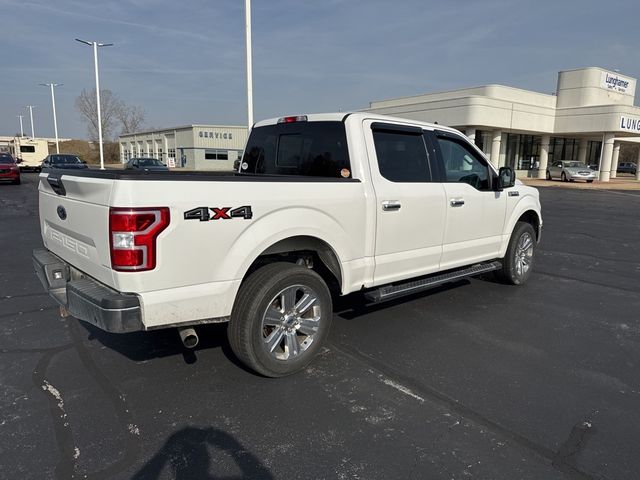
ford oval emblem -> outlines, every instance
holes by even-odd
[[[67,214],[66,209],[62,206],[61,205],[57,207],[57,213],[59,217],[61,220],[65,220],[67,218]]]

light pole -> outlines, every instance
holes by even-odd
[[[23,126],[23,115],[18,115],[20,122],[20,136],[23,137],[24,137]]]
[[[246,69],[247,79],[247,97],[248,119],[248,130],[252,129],[253,121],[253,98],[252,75],[252,68],[251,21],[251,0],[245,0],[245,19],[246,41],[246,61],[247,65]]]
[[[51,91],[52,106],[54,123],[54,129],[56,145],[56,153],[59,154],[59,144],[58,135],[57,122],[56,113],[55,100],[54,87],[60,86],[64,84],[50,83],[41,83],[40,86],[49,86]]]
[[[33,116],[32,110],[36,107],[35,106],[29,105],[24,108],[28,108],[30,113],[31,131],[32,135],[32,139],[35,139]]]
[[[98,47],[114,46],[112,43],[106,43],[90,42],[76,38],[75,40],[79,42],[93,47],[94,57],[94,63],[96,87],[96,94],[98,125],[100,159],[101,169],[104,170],[103,138],[102,137],[102,120],[101,116],[100,93],[98,63],[98,54],[97,56]]]

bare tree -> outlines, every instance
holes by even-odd
[[[115,139],[114,135],[117,124],[122,111],[125,107],[122,101],[114,94],[109,90],[100,90],[102,126],[103,139]],[[89,91],[83,89],[81,93],[77,98],[75,104],[76,108],[82,116],[83,120],[87,123],[89,138],[94,141],[98,141],[98,128],[97,113],[96,92],[95,88]]]
[[[118,118],[122,125],[121,134],[126,134],[135,133],[139,131],[145,120],[145,112],[143,108],[138,106],[128,106],[124,105],[118,112]]]

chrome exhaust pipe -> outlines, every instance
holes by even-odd
[[[197,334],[194,328],[190,327],[185,327],[181,328],[178,328],[178,332],[180,336],[182,342],[185,347],[191,349],[197,346],[199,339]]]

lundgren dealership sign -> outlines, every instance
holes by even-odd
[[[632,83],[632,79],[621,76],[614,73],[606,72],[601,72],[601,86],[606,89],[615,91],[621,93],[625,93],[629,90]]]
[[[620,125],[620,129],[626,131],[636,133],[640,133],[640,118],[636,117],[637,118],[633,118],[621,116]]]

